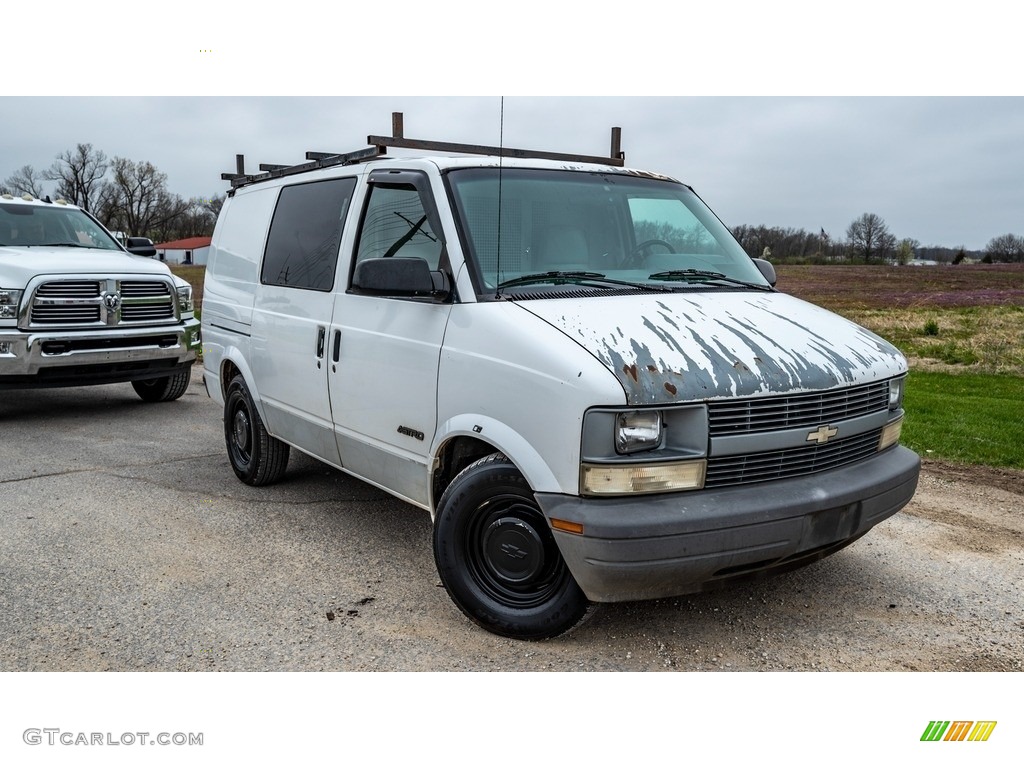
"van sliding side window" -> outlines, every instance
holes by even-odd
[[[343,224],[356,183],[354,178],[342,178],[283,187],[281,191],[270,228],[261,273],[261,282],[265,284],[330,292],[333,287]]]

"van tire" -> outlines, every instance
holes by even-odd
[[[525,478],[503,454],[494,453],[465,467],[445,490],[438,505],[433,538],[435,561],[442,581],[453,601],[469,619],[492,633],[515,639],[536,640],[558,636],[584,620],[590,605],[561,556],[547,522]]]
[[[236,375],[230,382],[225,396],[224,417],[224,431],[227,450],[232,469],[241,481],[252,486],[268,485],[280,480],[286,470],[289,457],[289,446],[268,433],[258,413],[244,379],[241,375]]]
[[[131,382],[133,389],[142,400],[148,402],[163,402],[177,400],[187,391],[191,378],[191,370],[188,369],[169,376],[152,379],[137,380]]]

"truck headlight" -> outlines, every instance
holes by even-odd
[[[889,410],[897,410],[902,406],[905,378],[902,377],[897,379],[893,379],[889,381],[889,397],[888,406]]]
[[[22,292],[21,290],[16,290],[0,289],[0,319],[16,319],[18,315],[18,308],[20,303]]]
[[[618,454],[629,454],[653,449],[659,447],[662,441],[663,425],[660,411],[646,410],[644,411],[628,411],[617,414],[615,422],[615,447]]]
[[[176,286],[177,299],[180,313],[183,314],[193,311],[192,293],[192,289],[190,285]]]

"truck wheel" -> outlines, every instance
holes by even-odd
[[[441,579],[453,600],[468,618],[490,632],[515,639],[532,640],[548,638],[564,633],[584,619],[590,605],[569,571],[557,547],[546,520],[523,476],[503,454],[496,453],[476,461],[461,471],[442,495],[437,512],[433,539],[435,559]]]
[[[230,383],[225,397],[224,427],[227,452],[234,472],[242,482],[254,486],[260,486],[274,483],[282,477],[286,469],[289,456],[289,446],[270,435],[265,428],[242,376],[237,374]]]
[[[141,399],[147,402],[159,402],[172,401],[181,397],[186,391],[189,385],[191,377],[191,370],[185,370],[173,375],[159,378],[133,381],[132,386]]]

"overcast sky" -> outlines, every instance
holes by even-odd
[[[390,134],[392,111],[404,112],[407,137],[592,154],[607,153],[611,126],[620,126],[627,165],[665,173],[691,184],[728,225],[756,224],[800,228],[842,239],[851,221],[866,211],[882,216],[892,233],[928,245],[981,249],[995,235],[1024,233],[1024,108],[1016,26],[987,0],[975,0],[969,19],[916,14],[918,5],[861,0],[856,16],[801,0],[671,5],[645,0],[623,3],[525,0],[489,16],[479,4],[454,0],[352,8],[298,0],[268,12],[251,6],[180,0],[165,18],[137,18],[124,12],[135,5],[111,0],[81,4],[56,2],[65,23],[49,27],[52,50],[42,51],[29,36],[8,36],[0,88],[0,182],[25,165],[46,170],[59,153],[86,142],[110,156],[150,161],[168,177],[169,190],[185,197],[206,197],[226,191],[220,172],[233,170],[235,153],[244,154],[251,171],[262,162],[298,164],[306,151],[347,151],[364,147],[367,134]],[[40,8],[18,3],[4,12],[34,22]]]

